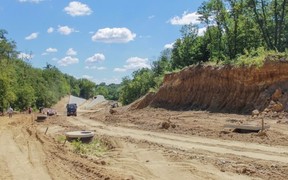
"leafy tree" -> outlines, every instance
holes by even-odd
[[[18,52],[16,50],[16,43],[13,41],[9,41],[6,37],[6,36],[8,33],[6,30],[0,29],[0,60],[7,59],[15,58],[16,57]]]
[[[104,83],[100,83],[100,84],[96,86],[95,95],[99,95],[97,94],[103,95],[106,99],[111,100],[115,100],[115,101],[119,99],[119,91],[120,85],[118,84],[114,84],[114,83],[107,85]]]
[[[123,78],[121,85],[120,94],[120,95],[119,99],[121,103],[125,105],[130,103],[134,101],[144,95],[148,92],[150,88],[155,86],[155,82],[153,80],[153,73],[150,69],[144,68],[141,69],[133,72],[133,79],[131,80],[127,77]]]
[[[184,25],[181,29],[182,38],[181,39],[177,39],[173,46],[171,60],[172,69],[180,69],[186,66],[203,62],[207,61],[209,57],[209,52],[205,49],[207,49],[207,44],[205,44],[204,38],[200,36],[198,36],[198,27],[195,26],[191,24],[187,25]]]
[[[80,97],[82,97],[86,99],[92,98],[94,95],[96,84],[92,82],[87,79],[83,78],[85,79],[80,79],[80,85],[79,83],[80,93]]]
[[[104,95],[102,96],[107,97],[109,92],[107,86],[106,88],[106,84],[105,86],[101,85],[103,86],[97,86],[96,91],[95,89],[95,94],[100,95]]]
[[[254,15],[254,20],[258,25],[263,38],[268,49],[275,49],[283,52],[287,46],[287,26],[285,23],[288,17],[287,16],[287,9],[288,1],[286,0],[248,0],[249,6],[253,11]]]
[[[28,107],[30,107],[34,105],[36,101],[35,93],[33,87],[28,85],[25,85],[21,88],[17,89],[16,95],[17,99],[14,104],[18,109],[22,110]]]

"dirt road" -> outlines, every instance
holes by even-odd
[[[272,127],[264,136],[258,136],[254,134],[239,134],[228,131],[223,131],[223,126],[227,121],[244,120],[248,117],[238,115],[212,114],[205,112],[174,112],[163,110],[148,109],[136,111],[123,111],[117,108],[113,114],[104,106],[89,113],[88,111],[77,117],[66,117],[65,113],[50,117],[44,122],[40,123],[34,120],[37,115],[19,114],[10,119],[0,116],[0,179],[113,179],[141,179],[146,180],[189,179],[286,179],[288,175],[288,147],[286,134],[282,133],[287,125],[276,124],[274,120],[269,122]],[[78,154],[72,151],[70,142],[64,143],[58,139],[62,137],[64,133],[71,130],[88,130],[95,131],[97,138],[104,139],[110,148],[104,153],[100,155]],[[162,129],[160,123],[166,120],[176,124],[175,128]]]
[[[78,126],[86,126],[100,134],[107,135],[113,137],[120,137],[125,138],[127,137],[133,141],[152,143],[165,148],[169,150],[174,149],[180,150],[186,153],[191,153],[200,152],[205,155],[211,156],[215,153],[215,157],[223,157],[227,156],[243,157],[256,160],[269,161],[276,163],[280,162],[288,165],[288,151],[287,147],[281,146],[271,146],[252,143],[247,143],[224,140],[211,139],[203,137],[170,134],[166,134],[122,127],[111,127],[99,122],[81,117],[82,118],[72,118],[67,120],[71,123]],[[215,168],[208,168],[202,165],[197,164],[198,169],[203,169],[202,174],[199,175],[201,171],[199,171],[197,177],[207,178],[207,173],[212,176],[208,178],[223,179],[225,176],[227,179],[244,178],[236,174],[231,174],[227,177],[225,173],[220,173],[219,170],[212,170]],[[182,171],[190,166],[185,163],[183,165],[171,166],[165,172],[171,172],[170,179],[175,179],[180,175],[188,179],[192,177],[194,173]],[[144,156],[140,154],[136,156],[138,160],[145,162],[145,156],[147,161],[155,161],[151,152],[149,156],[149,149],[144,150],[148,155]],[[125,149],[129,148],[128,152],[133,152],[134,150],[129,145],[125,145]],[[154,169],[150,167],[150,172],[159,172],[158,169]],[[164,177],[159,174],[158,178],[165,179],[169,177]],[[195,169],[196,167],[191,164],[190,168]],[[164,163],[162,159],[162,163],[168,165],[168,161]],[[178,173],[173,173],[173,171],[178,171]],[[176,176],[171,176],[172,173]],[[161,165],[162,169],[163,165]],[[157,174],[155,174],[157,178]]]

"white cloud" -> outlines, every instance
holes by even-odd
[[[74,57],[68,56],[65,57],[58,61],[58,64],[61,66],[67,66],[73,64],[75,64],[79,62],[79,59]]]
[[[196,13],[198,12],[188,13],[185,11],[182,15],[182,17],[176,16],[169,20],[169,22],[173,25],[184,25],[192,23],[193,24],[199,24],[200,22],[199,20],[200,14]]]
[[[22,3],[23,1],[23,3],[27,2],[34,3],[38,3],[44,0],[17,0]]]
[[[201,27],[203,28],[199,28],[198,32],[198,36],[204,36],[205,33],[207,29],[207,27]]]
[[[53,27],[49,27],[47,30],[47,33],[53,33],[54,32],[54,28]]]
[[[48,48],[47,47],[46,52],[51,53],[59,51],[55,48]]]
[[[174,44],[174,42],[169,44],[164,45],[164,49],[172,49]]]
[[[89,80],[93,79],[93,76],[85,75],[82,76],[82,77]]]
[[[87,5],[77,1],[74,1],[70,2],[68,6],[64,8],[64,11],[68,14],[72,16],[80,16],[89,15],[93,12]]]
[[[33,32],[35,33],[32,33],[28,36],[24,38],[27,40],[32,40],[37,38],[39,33],[37,32]]]
[[[86,66],[85,69],[98,70],[103,70],[108,69],[106,67],[102,67],[92,66]]]
[[[71,34],[72,32],[76,32],[74,29],[67,26],[58,26],[58,30],[57,30],[60,34],[67,35]]]
[[[73,48],[69,48],[66,53],[66,55],[70,56],[74,56],[77,55],[77,50],[76,52]]]
[[[126,61],[127,64],[122,67],[124,68],[114,68],[114,71],[117,72],[124,72],[130,70],[135,70],[143,68],[149,68],[150,70],[151,66],[150,67],[149,62],[147,58],[132,57],[130,58]]]
[[[94,63],[98,62],[103,61],[105,60],[105,56],[103,54],[97,53],[98,54],[94,54],[94,55],[90,57],[85,60],[86,63]]]
[[[148,63],[148,59],[146,58],[142,59],[144,58],[134,57],[129,58],[126,62],[127,62],[127,65],[124,65],[124,68],[128,70],[134,70],[142,68],[151,68],[151,67]]]
[[[92,36],[92,40],[106,43],[126,43],[133,40],[136,36],[136,34],[132,33],[129,29],[125,28],[103,28],[105,29],[100,29]]]
[[[114,68],[114,71],[117,72],[126,72],[127,70],[123,68]]]
[[[18,54],[18,58],[24,60],[29,60],[33,58],[35,56],[32,54],[22,53],[22,52]]]

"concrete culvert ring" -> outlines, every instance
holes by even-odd
[[[72,131],[70,132],[66,132],[65,135],[68,140],[75,139],[90,139],[94,137],[95,133],[91,131]]]

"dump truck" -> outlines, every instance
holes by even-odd
[[[77,116],[77,104],[73,103],[74,104],[67,104],[66,106],[67,112],[67,116],[72,116],[70,115]]]

